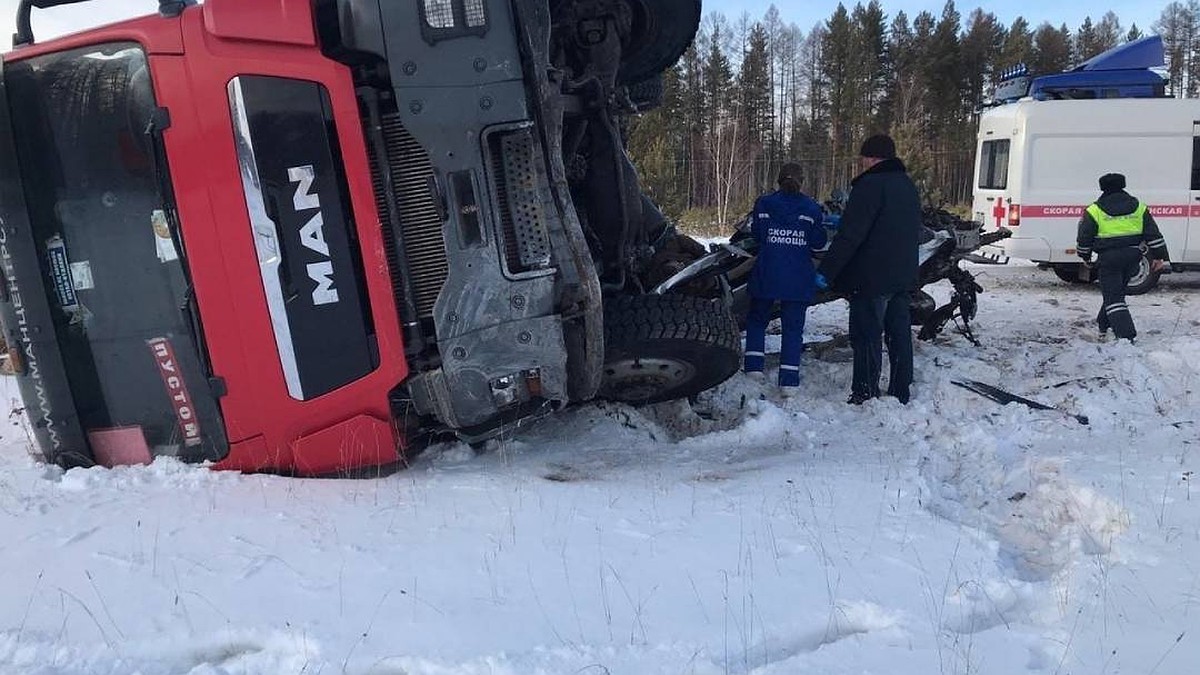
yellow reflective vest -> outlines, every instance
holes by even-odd
[[[1137,236],[1143,234],[1144,218],[1148,208],[1140,201],[1134,212],[1126,215],[1112,216],[1106,213],[1098,204],[1094,203],[1087,208],[1087,212],[1097,224],[1097,237],[1103,239],[1131,236]]]

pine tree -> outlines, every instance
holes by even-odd
[[[1099,53],[1104,50],[1099,48],[1099,41],[1096,28],[1093,24],[1090,15],[1083,20],[1074,37],[1074,61],[1079,62],[1084,61]]]
[[[887,31],[886,56],[884,60],[886,68],[885,77],[886,86],[884,96],[880,106],[877,123],[880,128],[892,128],[898,118],[902,113],[902,98],[907,87],[914,75],[913,33],[907,14],[900,10],[892,21]]]
[[[738,159],[745,153],[747,143],[744,117],[735,94],[733,70],[723,41],[727,30],[718,16],[712,28],[707,56],[704,65],[704,89],[709,108],[704,140],[705,141],[709,204],[716,208],[716,216],[719,222],[726,222],[734,206],[735,190],[748,172],[748,167]]]
[[[709,40],[709,47],[703,64],[703,87],[706,113],[705,131],[710,133],[718,128],[719,124],[730,112],[734,103],[733,90],[733,73],[732,66],[722,44],[724,36],[722,27],[719,23],[714,29]]]
[[[1185,6],[1179,2],[1171,2],[1163,10],[1158,21],[1154,25],[1154,31],[1162,36],[1170,79],[1169,90],[1173,95],[1181,96],[1188,90],[1190,83],[1189,65],[1192,48],[1190,32],[1192,21]]]
[[[782,147],[785,141],[789,119],[785,96],[787,89],[787,79],[789,75],[791,51],[796,48],[791,44],[792,36],[788,26],[784,23],[777,7],[772,3],[765,12],[762,22],[767,38],[767,62],[769,85],[769,97],[772,127],[769,134],[768,146],[766,150],[766,165],[768,174],[774,174],[774,169],[781,161]]]
[[[685,208],[689,209],[695,207],[701,200],[701,178],[698,169],[703,154],[701,143],[704,134],[706,114],[705,92],[703,78],[703,61],[694,42],[685,52],[680,63],[680,114],[683,124],[684,135],[681,152],[686,190]]]
[[[1061,72],[1067,69],[1071,62],[1071,33],[1064,24],[1061,28],[1056,28],[1048,23],[1044,23],[1034,32],[1034,51],[1031,68],[1036,74],[1049,74]]]
[[[740,100],[739,105],[749,146],[747,159],[762,159],[770,143],[773,129],[772,83],[770,77],[770,60],[768,56],[768,38],[766,28],[760,23],[754,23],[750,29],[746,53],[743,57],[736,87]],[[751,190],[757,190],[766,184],[768,180],[766,169],[770,163],[760,161],[756,171],[751,173]]]
[[[835,166],[848,157],[849,148],[853,142],[852,122],[858,100],[859,83],[854,79],[854,29],[845,5],[840,4],[827,22],[822,41],[820,66],[821,78],[818,86],[824,87],[828,98],[828,111],[831,128],[831,161]]]
[[[926,86],[929,93],[929,103],[935,131],[943,131],[959,118],[961,107],[961,94],[964,78],[959,37],[961,18],[952,0],[948,0],[934,29],[931,41],[926,48],[925,72]]]
[[[1185,92],[1187,97],[1194,98],[1200,93],[1200,0],[1189,0],[1184,7],[1184,28],[1185,38],[1184,47],[1187,75],[1187,86]]]
[[[919,47],[927,44],[932,35],[933,17],[927,13],[918,16],[916,21],[922,33],[920,41],[905,12],[899,12],[889,28],[888,57],[893,69],[887,101],[887,128],[891,129],[899,150],[903,154],[910,169],[918,176],[924,172],[923,160],[926,154],[923,134],[926,124],[924,77],[921,72],[923,60]]]
[[[886,17],[878,0],[870,0],[867,6],[857,5],[852,13],[855,35],[856,69],[861,84],[859,114],[854,126],[859,135],[868,128],[878,126],[880,108],[887,89],[888,71],[886,41]]]
[[[1145,36],[1136,23],[1133,23],[1125,37],[1125,42],[1133,42],[1141,39]]]
[[[1122,41],[1122,29],[1120,20],[1116,14],[1112,11],[1108,11],[1102,18],[1096,27],[1096,34],[1097,46],[1100,52],[1106,51],[1115,47]]]
[[[1034,55],[1033,38],[1028,21],[1022,17],[1017,17],[1011,25],[1006,35],[997,66],[1001,69],[1005,69],[1023,64],[1031,64]]]
[[[794,128],[789,148],[789,157],[806,159],[814,169],[813,175],[820,176],[822,187],[830,183],[828,159],[831,154],[830,123],[831,116],[828,91],[823,82],[822,66],[825,60],[823,52],[827,37],[824,25],[816,25],[803,42],[799,55],[803,68],[801,75],[804,92],[800,103],[806,113]]]
[[[683,65],[676,65],[663,72],[663,102],[659,108],[637,117],[631,124],[628,147],[630,155],[635,159],[643,186],[668,217],[678,217],[687,207],[687,182],[684,170],[687,165],[686,150],[688,127],[682,79]]]
[[[776,58],[778,113],[777,117],[778,135],[778,146],[774,154],[773,165],[776,168],[784,162],[795,159],[795,154],[798,150],[798,128],[802,119],[802,88],[806,66],[809,67],[803,56],[805,36],[798,26],[793,24],[784,27],[781,33]]]
[[[962,40],[962,62],[965,79],[964,99],[965,113],[970,114],[983,102],[987,86],[991,82],[993,71],[998,60],[1005,41],[1005,30],[993,14],[977,9],[972,12],[968,22],[968,29]]]

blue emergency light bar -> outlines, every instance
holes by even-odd
[[[1000,72],[998,80],[1001,82],[1011,80],[1016,78],[1028,76],[1030,72],[1026,64],[1022,63]]]
[[[1025,63],[1000,71],[990,100],[982,104],[981,108],[996,106],[1030,97],[1037,100],[1138,98],[1162,98],[1167,96],[1165,78],[1157,71],[1165,65],[1164,43],[1161,36],[1154,35],[1120,45],[1100,54],[1065,72],[1033,76]]]

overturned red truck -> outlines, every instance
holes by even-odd
[[[692,41],[700,18],[699,0],[254,0],[160,1],[157,14],[40,43],[30,29],[32,11],[82,0],[22,0],[13,51],[3,56],[0,86],[0,313],[38,455],[65,466],[135,462],[166,455],[232,469],[316,475],[396,463],[422,438],[444,433],[474,442],[571,403],[597,397],[643,403],[693,395],[731,376],[740,361],[738,330],[726,299],[652,290],[687,261],[682,240],[641,189],[622,142],[623,118],[660,102],[662,73]]]

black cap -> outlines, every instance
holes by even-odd
[[[1113,173],[1102,175],[1099,180],[1099,187],[1103,193],[1108,193],[1120,191],[1126,189],[1126,178],[1123,174]]]
[[[788,180],[793,181],[798,184],[803,182],[803,169],[798,163],[790,162],[784,164],[779,171],[778,182],[782,183]]]
[[[860,152],[860,156],[881,159],[892,159],[896,158],[896,147],[892,138],[885,134],[878,134],[870,137],[863,142]]]

